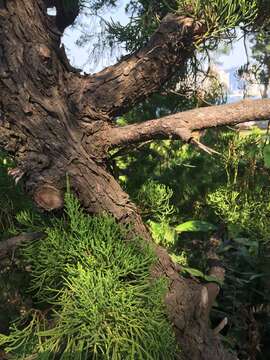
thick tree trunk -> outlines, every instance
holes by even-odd
[[[62,1],[28,0],[0,0],[0,146],[16,157],[18,167],[10,173],[17,178],[23,176],[26,191],[32,194],[34,200],[41,207],[47,210],[57,209],[63,205],[63,193],[68,175],[73,189],[89,213],[110,212],[119,222],[132,224],[135,232],[151,242],[150,236],[139,215],[139,211],[106,168],[106,160],[109,148],[114,145],[121,145],[130,141],[125,130],[118,131],[112,124],[112,117],[122,112],[134,103],[155,91],[166,81],[177,66],[184,64],[192,49],[192,39],[201,33],[202,28],[193,24],[192,20],[171,16],[167,18],[145,49],[126,60],[94,76],[83,77],[73,72],[67,62],[64,51],[60,49],[61,32],[76,15],[78,8],[74,6],[74,13],[69,13],[65,19],[60,17]],[[153,272],[153,276],[166,276],[169,280],[169,290],[165,300],[169,317],[182,351],[182,358],[186,360],[219,360],[236,358],[224,350],[217,335],[209,327],[209,313],[212,302],[219,290],[218,284],[202,285],[179,276],[179,268],[172,262],[164,249],[156,246],[156,251],[159,260]],[[59,12],[56,18],[46,16],[46,6],[57,4]],[[168,137],[173,135],[160,124]],[[175,135],[189,141],[181,132]],[[134,130],[135,142],[138,129]]]

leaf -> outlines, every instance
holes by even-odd
[[[168,246],[174,244],[175,240],[175,237],[176,233],[174,228],[170,227],[168,223],[163,222],[159,223],[152,221],[147,222],[150,226],[151,232],[154,239],[157,244],[162,244],[160,245]]]
[[[232,245],[225,245],[227,246],[222,246],[218,251],[219,253],[223,253],[228,251],[234,248]]]
[[[232,238],[238,238],[241,233],[242,229],[240,225],[238,224],[236,224],[232,223],[234,224],[229,224],[228,227],[229,236]]]
[[[258,278],[264,277],[269,275],[266,273],[261,273],[259,274],[255,274],[251,276],[249,280],[252,281]]]
[[[210,223],[205,221],[196,220],[192,220],[183,223],[175,227],[175,231],[178,233],[185,232],[206,232],[216,230],[217,228],[216,226]]]
[[[270,168],[270,144],[268,144],[264,146],[263,152],[264,160],[264,164],[266,168]]]
[[[195,277],[199,277],[204,278],[205,276],[200,270],[193,268],[186,267],[182,269],[184,270],[184,271]]]
[[[204,280],[208,282],[212,282],[216,283],[220,286],[224,285],[223,284],[223,282],[215,276],[207,275],[205,275],[204,278]]]
[[[220,286],[224,285],[223,284],[222,281],[217,278],[217,277],[209,275],[207,275],[203,273],[199,270],[194,268],[184,267],[183,266],[182,271],[186,272],[191,275],[195,277],[197,277],[201,278],[207,282],[212,282],[216,283]]]
[[[239,244],[244,245],[250,245],[250,239],[248,238],[234,237],[236,238],[232,238],[233,241]]]

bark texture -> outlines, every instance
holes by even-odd
[[[196,110],[140,124],[119,128],[114,125],[113,118],[159,89],[188,58],[194,50],[193,43],[205,30],[202,24],[194,23],[192,19],[171,15],[166,16],[146,47],[121,62],[94,75],[83,76],[73,71],[66,58],[64,48],[59,46],[63,29],[74,21],[79,11],[78,3],[67,12],[61,0],[0,0],[0,147],[16,157],[18,167],[9,174],[17,180],[22,178],[26,191],[30,193],[38,205],[48,211],[62,207],[67,173],[73,189],[88,212],[93,213],[109,212],[121,223],[131,223],[136,233],[151,242],[149,234],[141,219],[138,210],[107,169],[106,161],[110,147],[157,138],[180,138],[186,141],[192,139],[192,130],[250,120],[267,118],[270,114],[269,100],[250,102],[216,108]],[[226,360],[237,358],[224,350],[217,334],[209,327],[209,313],[213,302],[219,290],[219,286],[213,283],[206,286],[179,276],[179,268],[172,262],[164,249],[155,247],[159,260],[153,272],[153,276],[166,276],[169,280],[169,291],[166,297],[167,311],[185,360]],[[224,276],[221,267],[214,265],[210,270],[220,278]],[[47,16],[47,9],[51,6],[57,6],[57,17]]]

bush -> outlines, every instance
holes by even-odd
[[[125,240],[127,230],[121,227],[109,216],[90,217],[82,212],[78,202],[71,194],[66,194],[66,216],[60,220],[55,220],[53,227],[47,229],[47,239],[29,244],[21,251],[26,265],[31,267],[31,293],[38,306],[30,311],[12,326],[10,335],[0,337],[0,345],[4,345],[14,359],[108,359],[112,360],[123,359],[173,359],[176,347],[170,324],[166,318],[163,300],[166,284],[164,279],[152,280],[148,272],[155,260],[154,252],[137,237],[127,244]]]

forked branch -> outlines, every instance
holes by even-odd
[[[134,54],[125,58],[120,62],[113,66],[107,68],[98,73],[91,76],[87,76],[83,79],[79,78],[76,91],[74,91],[74,101],[78,103],[83,102],[85,108],[90,104],[111,117],[122,114],[127,111],[130,107],[159,90],[164,83],[169,80],[174,73],[181,68],[185,68],[185,63],[190,57],[194,50],[194,46],[195,38],[199,36],[205,31],[204,27],[201,23],[197,23],[191,18],[169,14],[162,20],[159,28],[152,36],[148,44],[140,50]]]

